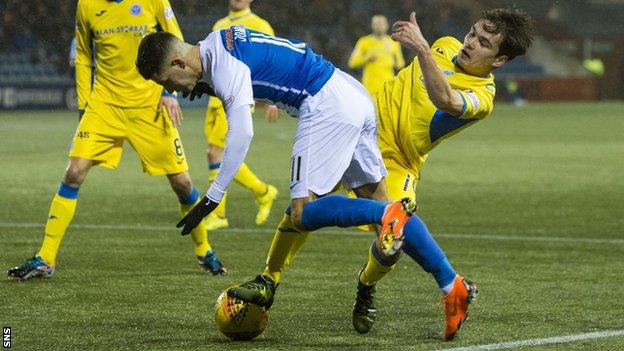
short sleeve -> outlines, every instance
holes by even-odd
[[[493,109],[494,91],[494,84],[488,84],[486,85],[473,88],[475,89],[463,90],[458,90],[464,101],[464,110],[460,117],[461,118],[475,118],[479,119],[484,118],[491,113]]]

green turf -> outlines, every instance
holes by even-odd
[[[0,324],[13,328],[13,346],[15,350],[122,349],[136,350],[309,349],[402,349],[429,350],[610,330],[623,330],[624,222],[624,103],[530,105],[523,108],[498,105],[493,117],[464,131],[432,152],[418,189],[422,215],[457,270],[478,282],[483,293],[471,310],[472,317],[456,342],[446,343],[439,340],[443,320],[436,283],[410,259],[403,259],[378,288],[378,322],[367,336],[353,332],[350,317],[357,269],[364,262],[371,235],[351,230],[328,230],[315,234],[288,271],[278,291],[267,331],[253,342],[231,342],[215,330],[212,311],[214,300],[225,287],[251,278],[261,270],[274,228],[288,201],[289,155],[296,121],[284,118],[274,125],[255,118],[255,139],[247,161],[260,177],[278,185],[281,194],[267,225],[254,227],[255,207],[251,193],[233,184],[227,206],[232,230],[210,233],[211,242],[231,273],[225,277],[205,277],[196,266],[190,239],[181,237],[173,226],[178,218],[176,199],[164,178],[143,175],[137,157],[129,148],[117,172],[94,168],[83,186],[75,219],[65,238],[59,258],[59,267],[53,279],[18,284],[0,280]],[[38,249],[49,204],[66,164],[66,152],[77,119],[74,113],[4,112],[0,115],[0,180],[4,186],[0,194],[0,269],[19,264]],[[202,132],[203,110],[187,110],[181,133],[195,183],[203,192],[208,185]],[[527,348],[521,350],[624,350],[624,337]],[[149,230],[130,229],[126,226],[152,226]],[[114,224],[117,228],[89,226]]]

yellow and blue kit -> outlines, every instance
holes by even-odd
[[[378,141],[388,173],[386,180],[390,199],[395,200],[405,197],[415,198],[415,191],[420,172],[430,151],[441,142],[465,128],[486,117],[492,112],[495,93],[494,75],[479,77],[468,74],[455,64],[456,57],[462,45],[458,40],[452,37],[442,37],[432,45],[431,50],[438,65],[446,76],[452,88],[460,93],[464,101],[464,110],[460,116],[453,116],[435,107],[428,96],[420,66],[417,58],[407,67],[400,71],[396,77],[384,84],[383,89],[378,92],[374,99],[378,115]]]
[[[173,126],[164,108],[160,113],[157,108],[164,89],[155,83],[142,78],[135,67],[136,56],[141,39],[146,35],[158,31],[167,31],[182,39],[181,31],[168,0],[80,0],[77,5],[76,20],[76,80],[78,99],[78,108],[85,111],[73,141],[70,157],[79,157],[92,160],[97,164],[109,168],[116,168],[122,155],[124,139],[128,140],[141,158],[144,170],[152,175],[174,174],[186,171],[188,168],[177,130]]]
[[[227,132],[227,122],[225,112],[221,102],[218,98],[212,97],[210,98],[205,120],[204,131],[208,144],[214,145],[221,148],[225,148],[225,140]],[[239,11],[230,11],[227,17],[222,18],[215,23],[212,30],[215,31],[229,28],[236,25],[242,25],[246,28],[262,32],[267,34],[274,35],[274,31],[268,22],[255,14],[249,8]]]
[[[357,69],[362,68],[362,83],[372,96],[383,87],[383,83],[393,78],[395,68],[399,69],[403,67],[405,63],[401,50],[400,44],[392,40],[388,35],[378,38],[373,35],[366,35],[358,40],[350,57],[348,64],[351,69]],[[375,59],[371,60],[372,56]]]

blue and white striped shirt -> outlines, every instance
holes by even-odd
[[[284,39],[248,29],[241,26],[236,26],[220,31],[211,33],[204,41],[200,42],[200,53],[204,67],[204,79],[209,82],[223,102],[227,111],[231,106],[249,103],[249,93],[246,85],[251,85],[251,98],[274,104],[295,117],[299,115],[299,107],[308,96],[314,96],[324,85],[336,70],[333,64],[314,52],[303,42]]]

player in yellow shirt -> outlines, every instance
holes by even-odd
[[[378,115],[378,141],[388,173],[386,183],[390,200],[407,197],[414,200],[418,179],[429,152],[444,140],[484,118],[492,112],[495,93],[494,77],[492,71],[525,52],[532,42],[534,28],[533,22],[527,14],[521,11],[497,9],[483,12],[477,22],[470,29],[463,42],[451,37],[440,38],[430,47],[420,31],[414,12],[410,16],[410,21],[400,21],[395,24],[392,38],[418,54],[411,65],[400,71],[396,77],[384,84],[383,89],[376,94],[375,99]],[[453,339],[467,316],[468,303],[476,298],[478,291],[475,284],[457,275],[422,221],[412,219],[404,228],[405,236],[402,250],[414,259],[426,271],[433,275],[442,291],[446,320],[445,340]],[[384,256],[372,245],[368,261],[360,273],[353,313],[353,325],[358,332],[365,333],[371,329],[375,318],[373,303],[376,282],[393,269],[400,255]]]
[[[215,97],[210,97],[204,127],[204,131],[208,145],[207,152],[207,157],[209,165],[209,175],[210,181],[214,181],[223,158],[227,128],[227,120],[221,101]],[[260,180],[250,169],[247,164],[243,163],[235,177],[235,181],[251,191],[254,195],[258,208],[255,223],[259,225],[265,222],[269,215],[273,203],[278,193],[277,188]],[[229,28],[235,25],[242,25],[250,29],[274,35],[273,29],[268,22],[252,12],[249,4],[254,0],[229,0],[229,15],[217,21],[213,27],[213,31]],[[226,216],[226,194],[215,211],[210,214],[205,220],[208,230],[212,230],[228,227],[229,223]],[[279,114],[277,107],[260,103],[256,106],[264,105],[265,109],[265,117],[270,121],[275,120]]]
[[[128,141],[140,157],[144,172],[153,175],[166,175],[173,190],[179,199],[182,217],[200,200],[199,194],[192,184],[184,151],[176,126],[181,120],[181,111],[177,100],[153,82],[142,79],[134,66],[140,41],[146,35],[160,29],[182,38],[182,34],[168,0],[115,0],[79,0],[76,13],[76,83],[81,119],[74,136],[69,156],[69,164],[64,174],[58,191],[51,203],[42,246],[37,254],[23,264],[8,271],[9,277],[21,280],[37,277],[50,277],[54,272],[57,261],[56,257],[63,237],[76,209],[79,190],[93,164],[114,170],[118,165],[122,156],[124,140]],[[222,274],[226,272],[209,245],[205,225],[201,224],[191,232],[196,255],[202,268],[213,274]],[[96,73],[92,69],[93,57],[96,62]],[[92,86],[92,77],[95,73],[95,80]]]
[[[362,69],[362,83],[372,96],[383,87],[383,83],[393,78],[395,69],[400,69],[405,66],[405,62],[401,50],[400,44],[392,40],[387,34],[389,26],[387,18],[382,15],[374,15],[371,20],[372,34],[360,38],[357,42],[348,62],[349,68],[354,69]]]

